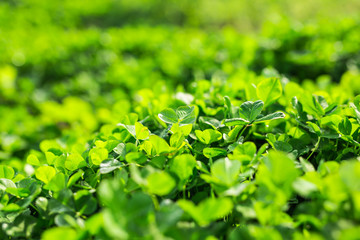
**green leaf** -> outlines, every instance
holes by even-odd
[[[295,180],[292,185],[295,191],[301,195],[303,197],[308,197],[313,193],[317,191],[319,191],[318,190],[317,186],[313,183],[303,178],[299,178]]]
[[[155,172],[149,175],[147,178],[148,185],[147,185],[149,192],[157,195],[162,196],[166,195],[171,192],[171,191],[176,185],[176,183],[174,179],[167,173],[163,171],[159,172]]]
[[[0,177],[0,190],[6,190],[8,188],[16,188],[16,186],[14,182],[8,179],[3,178],[1,179]]]
[[[0,165],[0,178],[12,179],[14,177],[15,173],[12,167],[7,166],[3,165]]]
[[[60,227],[69,226],[73,226],[73,227],[77,226],[77,223],[74,217],[68,214],[64,213],[59,213],[61,214],[56,215],[54,219],[55,224]]]
[[[68,188],[72,186],[74,184],[84,175],[84,171],[81,169],[80,169],[70,177],[68,182],[67,185]]]
[[[124,124],[125,125],[135,125],[135,124],[138,120],[138,115],[135,113],[131,113],[129,114],[124,116],[123,119],[122,118],[120,122]]]
[[[231,119],[232,115],[232,107],[230,99],[228,96],[225,96],[224,99],[224,105],[225,109],[224,116],[227,117],[229,116]]]
[[[208,158],[211,158],[219,156],[226,156],[227,152],[225,149],[217,148],[204,148],[203,151],[204,156]]]
[[[153,157],[150,162],[151,165],[157,168],[162,169],[163,169],[167,160],[165,156],[155,156],[157,157]]]
[[[356,192],[360,192],[360,174],[359,176],[360,170],[360,163],[356,160],[352,160],[350,161],[346,161],[342,162],[340,167],[339,170],[339,174],[342,180],[342,181],[346,186],[349,191],[354,193]]]
[[[226,119],[225,122],[224,122],[226,126],[244,125],[246,125],[250,122],[249,121],[241,118],[233,118],[229,119]]]
[[[196,161],[194,157],[192,155],[188,154],[184,154],[182,155],[176,156],[173,160],[170,166],[170,171],[174,172],[180,179],[181,180],[186,180],[193,174],[193,170],[196,165]]]
[[[10,203],[1,209],[3,213],[4,212],[20,212],[18,211],[22,210],[21,206],[17,205],[19,204],[12,203]]]
[[[239,134],[239,133],[244,127],[245,126],[238,125],[236,126],[228,133],[224,135],[224,138],[225,142],[230,143],[228,142],[232,142],[236,140],[237,140],[237,138]]]
[[[201,162],[202,161],[197,161],[197,165],[196,166],[197,170],[198,170],[204,173],[210,174],[210,173],[205,163]]]
[[[274,102],[281,97],[282,93],[282,86],[279,78],[270,78],[262,81],[257,85],[256,91],[257,97],[263,101],[265,105],[265,107],[268,106]]]
[[[78,153],[72,153],[66,158],[65,163],[65,168],[71,171],[73,171],[86,166],[87,164],[83,157]]]
[[[227,215],[231,212],[233,208],[233,204],[231,200],[227,198],[208,198],[200,203],[198,206],[195,206],[193,202],[186,200],[180,200],[176,203],[197,222],[200,226],[204,226],[208,225],[212,221],[221,218]]]
[[[120,158],[123,159],[125,158],[126,152],[126,145],[123,143],[119,143],[113,150],[116,154],[120,155]]]
[[[188,136],[190,133],[192,129],[192,124],[183,125],[181,126],[177,123],[175,124],[173,124],[170,130],[170,131],[174,133],[174,134],[178,132],[182,133],[184,136]]]
[[[145,163],[147,161],[147,157],[141,152],[131,152],[126,155],[125,160],[130,163],[134,163],[141,164]]]
[[[53,177],[55,176],[56,172],[55,168],[54,168],[50,166],[41,166],[35,170],[35,174],[36,178],[40,180],[46,184],[48,184]]]
[[[256,153],[256,145],[252,142],[245,142],[245,143],[237,145],[233,152],[235,156],[236,155],[247,155],[251,157],[254,157]]]
[[[302,105],[298,100],[296,96],[294,97],[293,97],[291,101],[292,105],[296,110],[298,115],[298,118],[302,121],[306,122],[307,120],[307,114],[303,111],[303,107]]]
[[[112,160],[107,160],[103,161],[100,165],[100,170],[99,170],[101,174],[106,174],[115,171],[117,169],[118,169],[123,166],[123,163],[115,159],[110,159]]]
[[[356,108],[359,109],[360,109],[360,95],[357,95],[354,99],[353,101]]]
[[[59,192],[60,191],[66,187],[66,178],[64,174],[60,172],[61,173],[57,173],[53,178],[52,177],[48,184],[43,187],[46,189],[48,189],[55,192]]]
[[[55,228],[51,228],[46,230],[42,235],[41,239],[44,240],[65,239],[68,240],[73,240],[77,239],[77,235],[76,231],[72,228],[68,227],[57,227]]]
[[[34,166],[39,166],[40,164],[40,162],[36,155],[32,154],[30,154],[27,158],[27,163],[30,164]]]
[[[264,164],[259,166],[257,177],[257,182],[259,183],[268,184],[272,181],[275,185],[279,187],[285,192],[289,194],[291,189],[291,185],[295,179],[299,176],[299,171],[296,169],[294,161],[291,159],[284,153],[276,151],[270,151],[268,156],[264,160]]]
[[[102,226],[104,226],[104,219],[103,212],[99,212],[101,213],[96,213],[88,218],[85,223],[85,226],[86,230],[90,232],[90,234],[95,235],[102,229]]]
[[[250,101],[245,102],[240,106],[240,110],[239,115],[240,113],[240,118],[244,119],[250,122],[251,123],[254,121],[261,112],[263,108],[264,104],[263,101],[259,100],[254,102]]]
[[[89,154],[92,164],[96,165],[100,165],[102,161],[106,160],[108,157],[108,152],[106,148],[92,148],[89,153]]]
[[[320,127],[316,124],[308,121],[307,124],[310,131],[317,134],[319,136],[321,136],[321,131]]]
[[[85,190],[79,190],[81,191],[77,191],[74,195],[75,204],[77,211],[81,213],[82,214],[89,215],[95,212],[97,208],[97,201],[92,195],[89,191]]]
[[[281,151],[290,153],[288,152],[290,152],[294,149],[293,148],[289,143],[281,141],[275,141],[274,144],[275,149]]]
[[[136,136],[136,134],[135,125],[127,125],[120,123],[117,125],[120,126],[127,130],[128,133],[135,138]],[[96,146],[99,147],[101,146]]]
[[[137,122],[136,121],[135,126],[136,138],[142,140],[146,139],[148,138],[150,133],[147,127],[144,127],[141,123]]]
[[[338,128],[339,126],[339,130],[342,134],[347,135],[351,135],[352,129],[352,124],[348,118],[346,117],[339,123]]]
[[[192,124],[194,123],[196,119],[195,110],[194,106],[191,107],[187,106],[182,106],[178,108],[177,107],[176,114],[179,120],[179,124],[182,125]]]
[[[176,113],[173,109],[169,108],[167,108],[159,113],[158,116],[162,121],[166,123],[173,124],[178,122],[178,117]]]
[[[276,113],[272,113],[262,117],[258,118],[253,122],[256,123],[272,120],[283,118],[285,117],[285,114],[281,112],[274,112]]]
[[[227,158],[223,158],[216,161],[211,167],[211,176],[218,180],[218,184],[229,186],[233,185],[239,176],[241,164],[240,162],[235,160],[231,160]]]
[[[325,111],[319,102],[316,96],[314,96],[309,92],[304,94],[303,93],[300,97],[299,95],[299,100],[300,100],[303,106],[304,110],[305,111],[310,114],[319,118],[325,114]]]
[[[222,136],[222,134],[218,131],[211,129],[207,129],[203,131],[197,130],[195,130],[196,137],[202,142],[205,144],[210,144],[217,141],[221,140]]]
[[[253,160],[256,155],[256,145],[252,142],[246,142],[242,144],[238,144],[233,151],[233,154],[230,154],[228,155],[229,159],[234,160],[240,161],[242,165],[247,165]]]
[[[194,111],[194,107],[184,106],[182,106],[176,109],[176,114],[178,118],[179,119],[181,120],[186,118],[187,117]]]
[[[39,146],[42,152],[47,152],[51,149],[61,149],[61,147],[59,143],[55,140],[45,140],[41,141],[41,142]]]
[[[160,137],[156,135],[150,135],[149,140],[155,150],[155,154],[157,154],[166,153],[170,151],[170,147],[166,141]]]
[[[173,134],[170,139],[170,146],[173,147],[177,148],[181,147],[184,142],[185,138],[185,137],[181,132],[177,132]]]
[[[15,196],[19,198],[21,198],[28,197],[30,194],[30,190],[25,188],[6,188],[6,192]]]
[[[53,165],[55,163],[57,156],[52,152],[45,152],[45,156],[48,164],[51,165]]]

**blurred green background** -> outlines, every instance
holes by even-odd
[[[209,29],[216,29],[225,25],[230,25],[243,32],[255,31],[259,30],[265,21],[276,21],[282,18],[300,22],[322,19],[332,20],[359,15],[360,2],[356,0],[305,0],[301,1],[281,0],[255,0],[251,1],[237,0],[187,0],[179,1],[171,0],[167,1],[153,0],[94,0],[90,2],[83,0],[55,0],[51,1],[37,0],[7,0],[1,2],[2,28],[17,28],[26,29],[30,27],[39,27],[43,28],[52,27],[76,28],[97,27],[101,28],[116,27],[132,24],[161,25],[173,25],[185,27],[199,27]]]
[[[90,1],[74,0],[7,0],[0,3],[0,159],[22,170],[25,157],[31,149],[37,149],[43,139],[61,138],[62,143],[85,142],[104,124],[115,124],[125,113],[136,112],[141,118],[148,115],[149,109],[156,113],[169,105],[177,92],[195,92],[196,82],[203,79],[234,85],[233,92],[263,77],[280,76],[296,82],[303,83],[309,88],[322,88],[338,82],[350,95],[360,93],[360,26],[359,22],[360,0],[320,0],[316,1],[264,0],[245,1],[195,0],[174,1],[142,0],[123,1],[113,0],[94,0]]]

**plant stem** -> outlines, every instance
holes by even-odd
[[[317,149],[318,149],[321,138],[319,137],[318,136],[318,140],[316,144],[315,143],[315,147],[311,153],[307,158],[306,160],[308,161]]]
[[[215,196],[213,188],[212,188],[210,184],[211,193],[211,197],[214,198],[215,198]]]
[[[159,208],[159,203],[156,196],[155,195],[151,195],[151,198],[153,202],[155,209],[158,210]]]
[[[183,187],[183,199],[186,199],[186,184],[184,184]]]
[[[245,126],[241,131],[239,136],[242,136],[244,132],[248,126],[249,125],[245,125]]]

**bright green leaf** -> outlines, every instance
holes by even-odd
[[[108,157],[108,153],[107,149],[103,148],[94,148],[90,150],[89,154],[92,164],[96,165],[100,165],[102,161],[106,160]]]
[[[32,154],[30,154],[27,158],[27,163],[30,164],[34,166],[39,166],[40,164],[40,162],[36,155]]]
[[[149,132],[148,128],[143,126],[141,123],[137,122],[136,121],[135,126],[136,138],[142,140],[143,140],[149,137],[150,132]]]
[[[285,114],[281,112],[274,112],[276,113],[272,113],[262,117],[256,119],[254,122],[257,123],[265,121],[273,120],[283,118],[285,117]]]
[[[174,179],[167,173],[162,171],[163,172],[155,172],[151,174],[147,177],[148,187],[149,192],[161,196],[168,194],[176,185],[176,183]]]
[[[67,170],[73,171],[86,166],[87,164],[83,157],[78,153],[72,153],[66,158],[65,162],[65,166]]]
[[[55,168],[54,168],[50,166],[40,166],[40,167],[36,169],[35,174],[36,178],[40,180],[46,184],[48,184],[53,177],[55,176],[56,172]]]
[[[254,102],[248,101],[243,103],[240,107],[240,118],[247,120],[245,121],[253,122],[261,112],[263,108],[264,104],[261,100],[259,100]]]
[[[234,184],[238,177],[240,172],[241,163],[240,162],[235,160],[231,160],[227,158],[223,158],[216,161],[211,167],[211,176],[212,176],[218,180],[220,185],[221,184],[226,186],[230,186]]]
[[[14,177],[15,173],[12,167],[7,166],[3,165],[0,165],[0,178],[12,179]]]
[[[170,171],[174,172],[181,180],[187,180],[193,173],[193,169],[196,165],[196,161],[194,157],[192,155],[188,154],[185,154],[177,156],[173,159],[171,166],[170,164]]]
[[[225,149],[217,148],[204,148],[203,151],[204,156],[208,158],[211,158],[219,156],[226,156],[227,152]]]
[[[152,135],[149,137],[149,141],[150,141],[152,145],[155,150],[155,154],[159,154],[169,152],[170,150],[170,148],[168,144],[165,140],[160,137],[156,135]]]
[[[176,112],[172,109],[168,108],[164,110],[159,113],[158,116],[160,119],[166,123],[173,124],[178,122],[178,118]]]
[[[281,97],[282,93],[282,86],[279,78],[270,78],[262,81],[258,84],[256,89],[256,93],[259,99],[261,99],[264,103],[266,108],[267,105],[268,106],[274,102]]]

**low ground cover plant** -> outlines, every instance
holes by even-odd
[[[39,151],[32,150],[26,160],[25,173],[7,165],[0,165],[2,239],[8,236],[49,239],[88,239],[93,237],[100,239],[213,239],[226,237],[230,239],[305,239],[356,239],[359,228],[359,173],[360,165],[357,159],[359,148],[360,97],[346,98],[342,94],[325,96],[307,93],[299,86],[290,82],[285,83],[279,78],[264,78],[244,91],[249,102],[235,96],[223,95],[232,91],[223,85],[207,81],[200,82],[189,92],[169,102],[169,107],[156,112],[152,106],[143,107],[142,114],[131,113],[122,117],[118,124],[106,124],[93,136],[92,140],[83,142],[64,138],[41,141]],[[202,98],[196,97],[196,92],[201,92]]]
[[[344,18],[340,21],[321,21],[303,24],[285,18],[274,23],[266,23],[262,31],[255,34],[241,34],[232,24],[234,16],[220,19],[208,19],[186,7],[196,3],[207,7],[207,1],[188,1],[180,10],[162,1],[147,1],[150,5],[139,12],[137,6],[144,1],[93,1],[91,5],[78,1],[55,1],[20,0],[0,2],[0,239],[77,239],[275,239],[358,239],[360,230],[360,71],[360,19]],[[114,15],[120,9],[127,22],[118,23]],[[197,29],[208,21],[214,21],[214,27]],[[156,14],[158,9],[166,9],[168,16]],[[154,26],[144,21],[154,14]],[[170,22],[160,22],[170,17]]]

